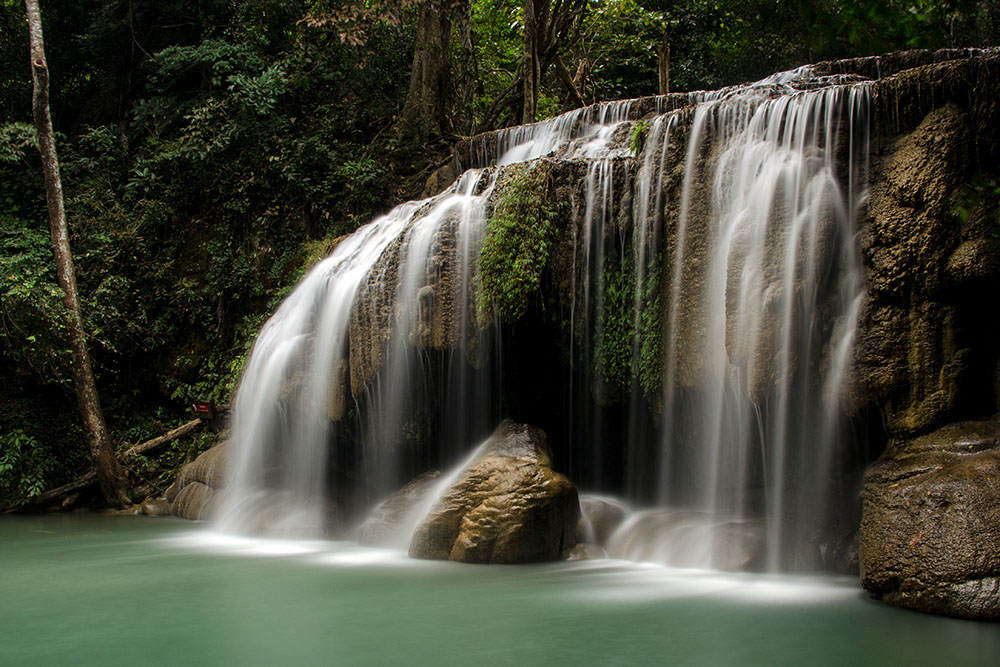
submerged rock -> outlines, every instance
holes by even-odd
[[[409,547],[409,555],[416,558],[453,560],[477,563],[515,563],[558,560],[564,550],[573,546],[580,512],[576,489],[566,477],[551,469],[551,457],[544,432],[532,426],[504,420],[484,445],[482,453],[460,476],[416,529]]]
[[[440,471],[435,470],[422,473],[376,506],[357,531],[357,539],[360,544],[368,546],[397,546],[402,540],[402,546],[406,546],[409,536],[403,534],[415,507],[419,507],[432,491],[440,476]]]
[[[613,557],[644,562],[654,562],[678,567],[711,568],[729,571],[760,570],[764,567],[765,547],[765,528],[761,523],[730,520],[720,520],[702,512],[667,510],[651,510],[635,514],[615,532],[608,544],[608,552]]]
[[[571,561],[590,560],[609,558],[606,550],[599,545],[587,543],[578,543],[573,547],[564,551],[562,555],[563,560]]]
[[[216,491],[210,487],[198,481],[193,481],[182,488],[170,505],[170,513],[183,519],[198,520],[207,519],[213,506],[213,501],[216,495]]]
[[[141,503],[140,510],[141,514],[149,516],[163,516],[171,514],[171,503],[163,498],[147,498]]]
[[[863,503],[859,550],[862,585],[873,595],[893,605],[928,612],[983,619],[1000,619],[1000,417],[989,421],[956,423],[892,449],[868,468],[862,498]]]
[[[610,537],[622,524],[630,514],[630,510],[626,504],[618,499],[594,495],[582,495],[580,499],[581,516],[577,536],[579,542],[602,546],[607,544]]]

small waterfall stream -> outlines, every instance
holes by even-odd
[[[749,554],[735,565],[784,570],[801,564],[796,548],[839,510],[837,453],[847,438],[838,404],[864,288],[855,237],[858,211],[866,198],[869,90],[866,82],[815,75],[806,67],[745,86],[687,95],[687,104],[631,101],[598,104],[531,125],[498,131],[492,144],[475,144],[471,168],[441,196],[402,205],[349,236],[308,275],[261,331],[235,400],[233,475],[218,521],[226,531],[268,530],[297,535],[322,534],[332,521],[327,501],[353,492],[368,506],[429,466],[456,464],[501,418],[503,329],[476,320],[475,275],[498,173],[506,165],[545,157],[587,164],[582,201],[571,202],[573,257],[565,427],[572,453],[590,467],[585,482],[610,488],[645,509],[624,524],[610,544],[612,556],[731,568],[733,553]],[[622,405],[620,442],[603,441],[607,428],[595,403]],[[645,131],[642,152],[630,155],[630,133]],[[609,371],[612,353],[625,366],[624,377]],[[604,476],[613,449],[622,469]],[[629,332],[624,353],[614,346],[625,326]],[[331,479],[354,486],[354,490],[330,488]],[[609,319],[623,307],[625,318]]]

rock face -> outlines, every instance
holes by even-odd
[[[996,408],[993,370],[997,368],[1000,321],[993,309],[982,307],[1000,297],[1000,254],[989,240],[996,225],[996,199],[975,186],[981,179],[996,179],[995,166],[1000,144],[1000,110],[989,82],[1000,72],[1000,58],[992,56],[980,59],[943,62],[905,70],[877,83],[874,111],[881,137],[872,152],[870,200],[860,234],[866,277],[867,300],[860,317],[849,403],[855,406],[879,406],[889,437],[906,440],[957,419],[987,415]]]
[[[956,423],[892,448],[868,469],[862,494],[863,508],[859,550],[862,584],[871,594],[897,606],[943,614],[984,619],[1000,619],[1000,416],[990,421]]]
[[[170,513],[178,517],[195,520],[207,519],[212,507],[212,503],[218,492],[225,485],[227,443],[223,442],[204,452],[193,461],[182,467],[176,480],[166,491],[165,498],[170,504]]]
[[[459,477],[415,531],[409,549],[410,557],[429,559],[445,559],[476,563],[517,563],[556,560],[564,550],[573,546],[580,512],[577,491],[566,477],[552,470],[549,450],[544,432],[534,427],[504,420],[484,445],[481,455]]]
[[[975,184],[997,181],[996,163],[1000,148],[1000,106],[990,83],[1000,71],[1000,58],[992,54],[985,58],[926,64],[906,69],[879,82],[873,110],[882,135],[872,153],[870,203],[862,220],[861,249],[865,264],[867,300],[861,312],[855,349],[856,361],[846,403],[858,407],[877,407],[890,442],[886,452],[866,472],[859,538],[859,563],[863,587],[890,604],[924,611],[976,618],[1000,618],[1000,454],[996,421],[947,423],[987,415],[999,407],[1000,316],[989,305],[1000,299],[1000,254],[989,238],[995,233],[997,200]]]

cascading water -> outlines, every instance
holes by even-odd
[[[853,237],[866,183],[868,89],[864,82],[814,77],[806,67],[750,85],[668,100],[607,102],[524,127],[500,131],[471,151],[476,165],[506,165],[545,156],[587,164],[582,201],[573,201],[571,290],[567,413],[562,423],[579,483],[617,491],[645,509],[627,522],[610,543],[613,555],[683,564],[785,568],[797,566],[791,546],[806,540],[826,519],[842,433],[838,397],[847,367],[863,286]],[[242,530],[258,522],[266,498],[268,523],[299,534],[323,529],[326,499],[348,491],[324,487],[343,458],[351,459],[346,479],[369,505],[423,469],[460,460],[500,418],[504,363],[487,351],[503,347],[495,332],[475,320],[474,275],[497,173],[473,168],[441,196],[403,205],[344,240],[301,284],[261,332],[237,396],[234,420],[235,468],[221,520],[224,528]],[[596,404],[622,404],[620,444],[603,441],[609,431]],[[645,145],[637,159],[629,154],[629,131],[644,112]],[[429,441],[438,447],[431,455],[410,450]]]
[[[466,269],[472,265],[485,225],[485,204],[493,185],[493,174],[473,169],[437,198],[403,204],[344,239],[329,257],[316,266],[262,329],[243,377],[234,407],[232,442],[236,443],[228,489],[218,514],[222,530],[305,535],[324,534],[335,517],[329,515],[327,478],[331,476],[329,452],[351,447],[351,437],[335,425],[345,420],[354,396],[364,394],[374,408],[363,443],[365,483],[359,485],[363,494],[380,495],[395,482],[391,474],[397,463],[389,454],[407,425],[398,421],[407,401],[418,392],[428,369],[408,353],[413,345],[431,348],[476,339],[480,348],[486,346],[482,333],[470,322],[471,281]],[[445,362],[446,374],[455,375],[456,391],[445,404],[465,417],[450,433],[460,443],[484,432],[494,420],[469,403],[487,403],[488,388],[471,383],[467,374]],[[359,319],[367,319],[374,334],[365,338],[350,333]],[[385,358],[385,370],[364,384],[365,363],[376,367]],[[438,262],[432,261],[431,246],[448,245],[436,255]],[[411,378],[414,362],[422,372]]]
[[[746,563],[773,569],[794,567],[809,557],[795,551],[823,523],[835,445],[840,444],[838,400],[862,295],[862,282],[855,247],[855,212],[863,201],[864,165],[867,155],[867,88],[863,85],[832,85],[773,97],[762,85],[737,95],[712,96],[696,106],[690,132],[678,217],[669,234],[669,281],[666,293],[662,442],[657,495],[659,504],[705,511],[698,534],[691,539],[693,554],[671,554],[684,562],[710,562],[718,554],[727,560],[735,550],[746,554]],[[669,524],[657,540],[676,540],[675,524]],[[751,525],[751,519],[765,519],[763,528]],[[767,83],[795,81],[791,75]]]

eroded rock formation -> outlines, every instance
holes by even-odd
[[[410,556],[427,559],[453,560],[476,563],[516,563],[555,560],[567,549],[574,545],[580,509],[576,490],[567,478],[553,470],[545,434],[536,428],[505,419],[491,436],[480,457],[467,467],[415,531],[409,549]]]
[[[178,517],[195,520],[209,519],[213,506],[213,502],[219,492],[225,486],[228,443],[223,442],[202,453],[193,461],[182,467],[175,481],[167,490],[164,497],[170,504],[170,513]]]
[[[930,434],[897,444],[866,471],[859,553],[862,585],[873,594],[894,605],[918,610],[973,618],[1000,619],[1000,416],[990,421],[955,423]]]

